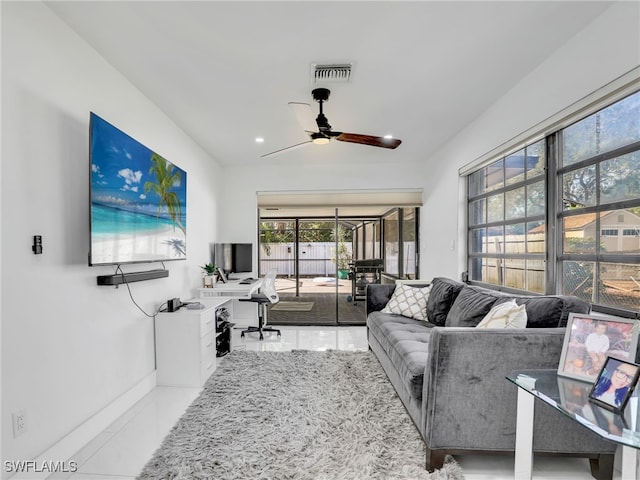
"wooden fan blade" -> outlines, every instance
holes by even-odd
[[[309,140],[298,144],[287,147],[261,155],[261,159],[262,158],[287,151],[312,143],[312,142],[313,141]]]
[[[316,123],[314,114],[309,104],[296,102],[289,102],[288,105],[294,112],[296,116],[297,120],[304,130],[311,133],[313,132],[317,132],[318,128]]]
[[[349,133],[342,133],[336,137],[337,140],[347,142],[361,144],[378,147],[393,149],[397,148],[401,144],[401,140],[397,139],[389,139],[382,137]]]

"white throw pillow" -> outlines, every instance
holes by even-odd
[[[476,327],[477,328],[501,328],[505,329],[510,328],[526,328],[527,322],[527,317],[525,305],[518,306],[515,299],[504,303],[494,306]]]
[[[420,320],[427,320],[426,309],[428,299],[431,287],[430,286],[422,288],[412,287],[408,285],[398,284],[396,287],[390,299],[385,307],[380,312],[398,314],[408,317]]]

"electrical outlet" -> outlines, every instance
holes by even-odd
[[[13,432],[14,438],[19,436],[23,434],[27,429],[26,416],[26,412],[24,409],[19,411],[12,414],[13,426]]]

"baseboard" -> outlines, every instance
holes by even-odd
[[[40,455],[34,460],[35,464],[40,466],[55,459],[55,461],[65,462],[69,459],[109,426],[141,399],[156,387],[156,372],[155,370],[100,411],[84,422]],[[27,473],[18,473],[10,478],[14,479],[44,479],[51,475],[51,472],[37,472],[31,471]]]

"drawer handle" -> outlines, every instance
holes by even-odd
[[[206,370],[208,370],[212,368],[213,364],[214,363],[209,363],[206,368]]]
[[[211,342],[210,342],[204,346],[207,348],[211,347],[213,344],[212,340]]]
[[[212,319],[210,319],[204,323],[206,324],[207,325],[208,325],[212,323]]]

